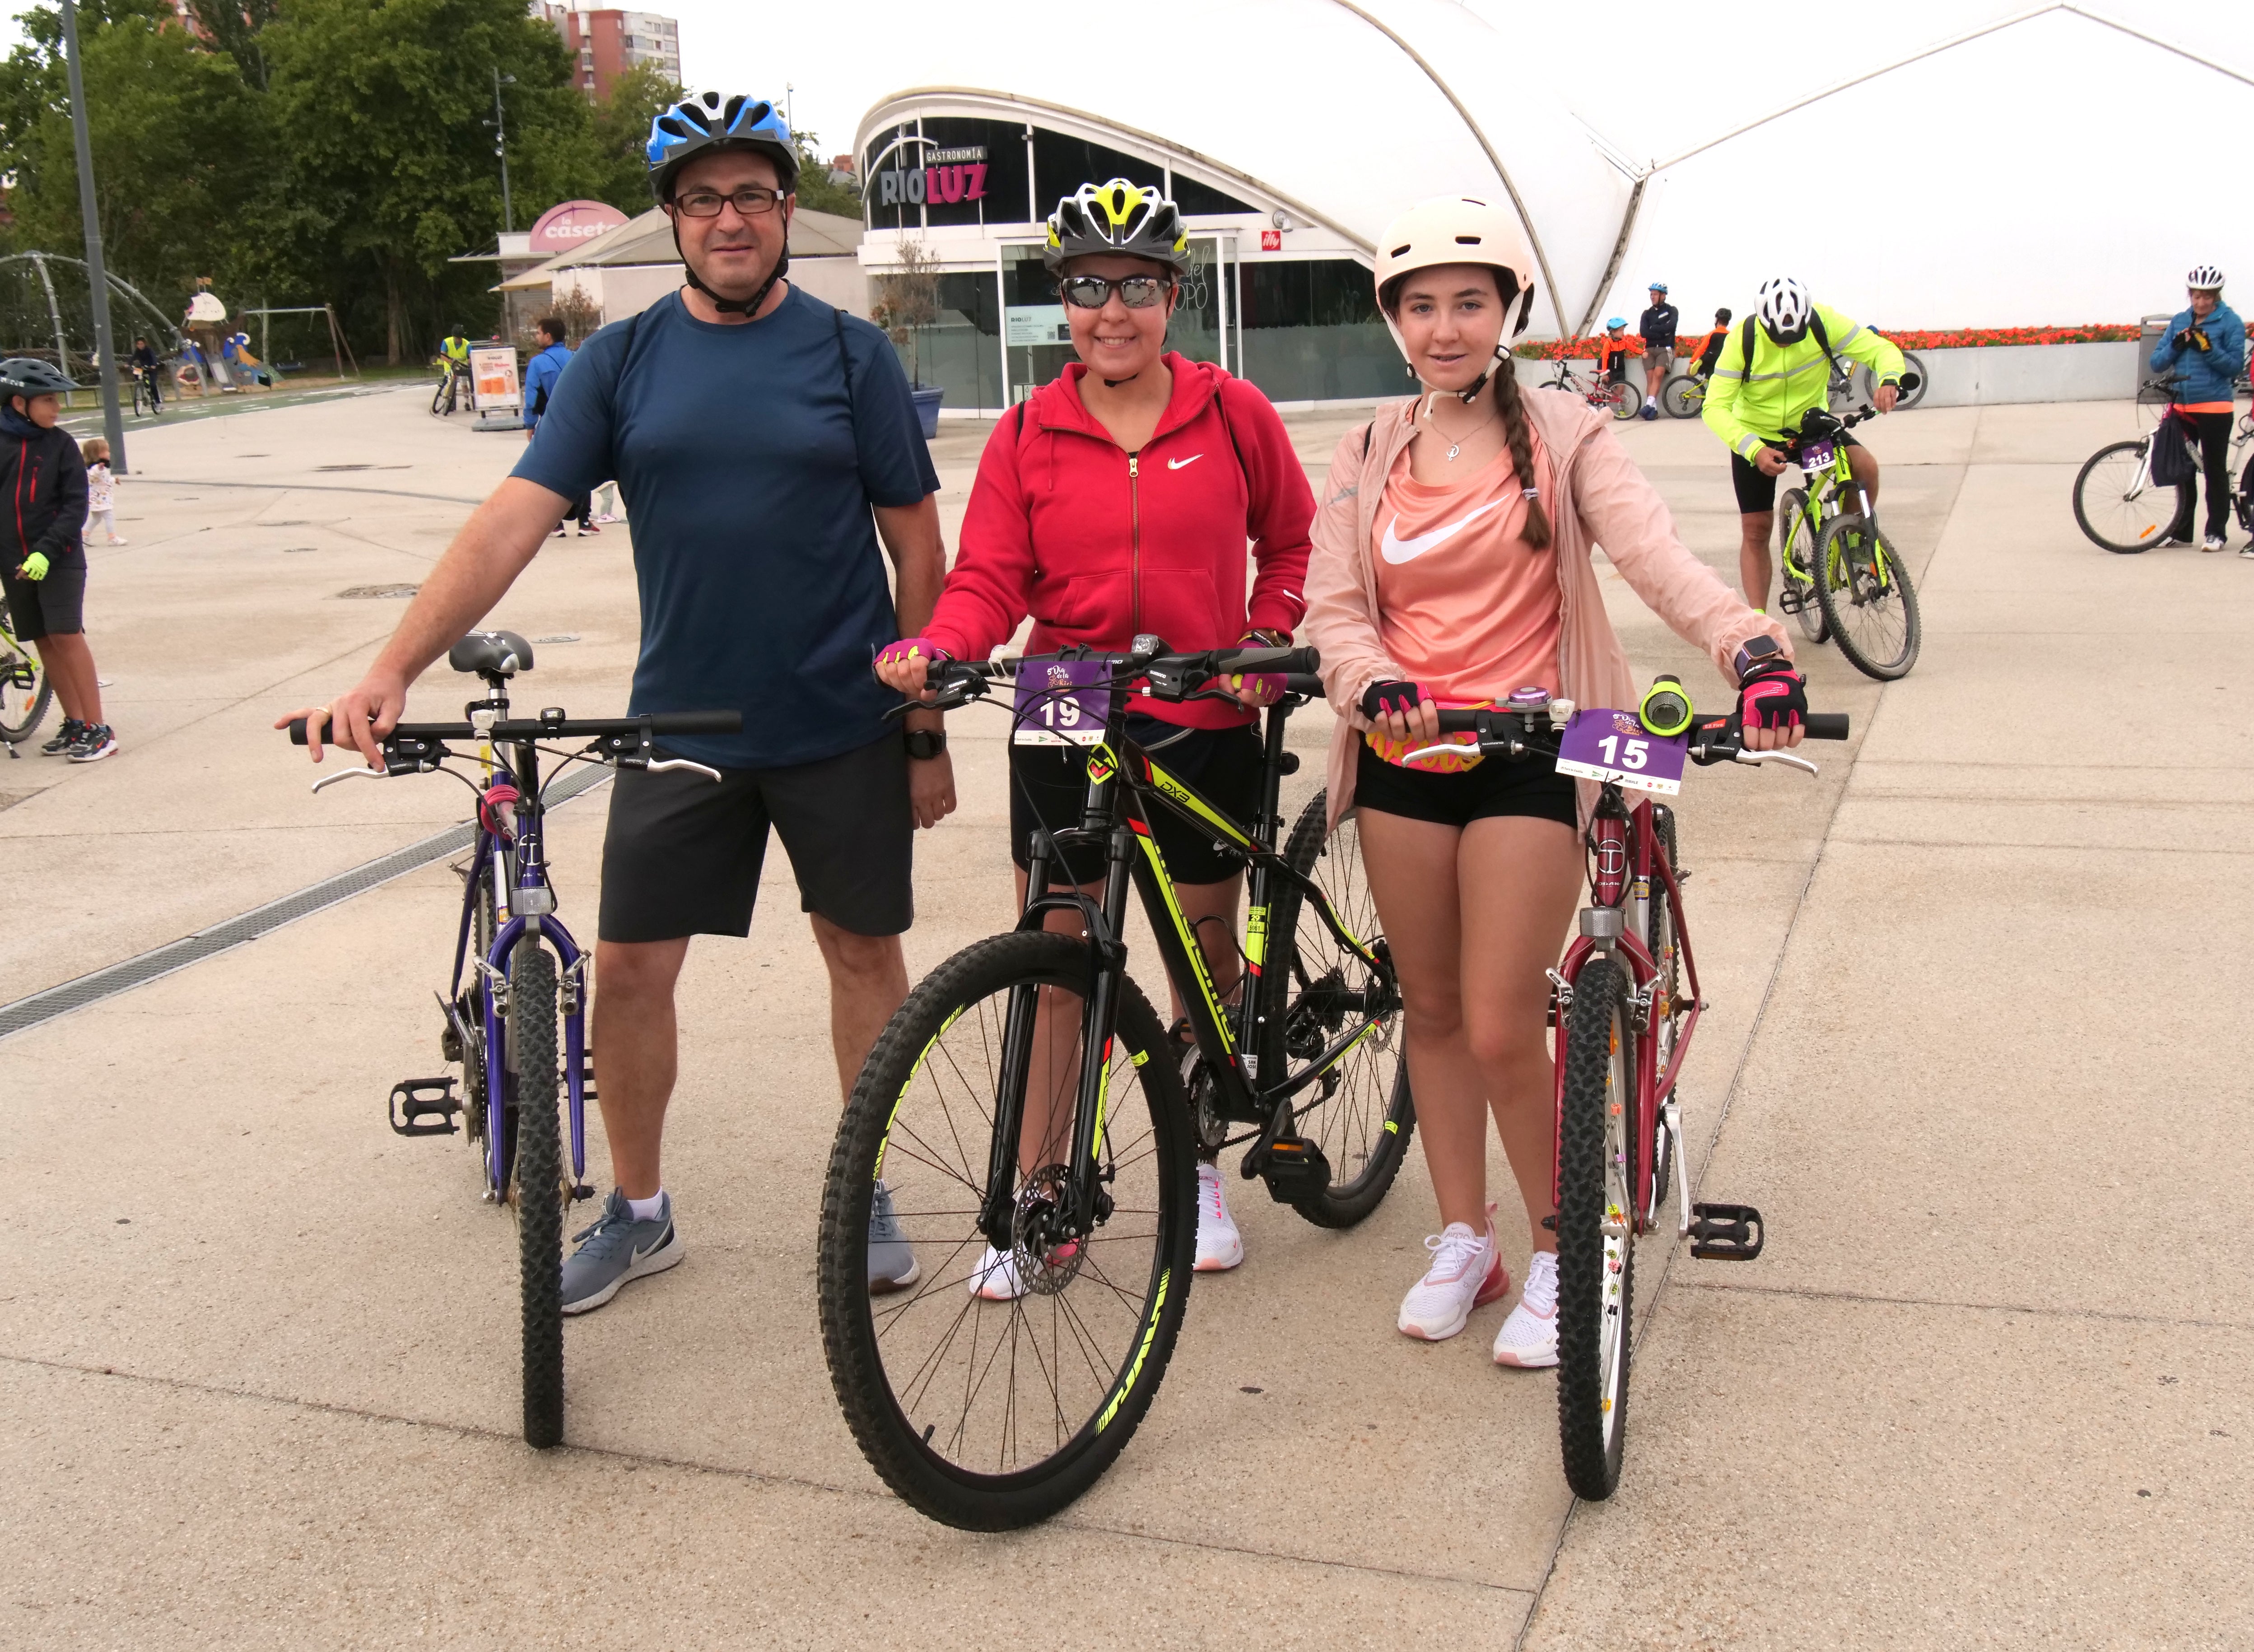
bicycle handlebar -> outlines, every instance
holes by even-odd
[[[1024,665],[1047,662],[1095,663],[1109,668],[1116,688],[1139,679],[1146,683],[1152,697],[1170,702],[1186,700],[1215,677],[1237,674],[1283,676],[1286,693],[1320,698],[1324,690],[1318,676],[1320,651],[1312,648],[1234,648],[1182,654],[1169,653],[1159,638],[1139,635],[1135,648],[1125,654],[1075,649],[1006,661],[942,661],[929,667],[926,681],[937,697],[930,701],[906,701],[886,714],[891,717],[914,709],[951,710],[983,695],[990,682],[1013,678]]]
[[[561,715],[498,720],[490,727],[491,738],[504,743],[552,738],[599,738],[729,733],[741,732],[742,716],[737,711],[710,710],[654,714],[619,718],[570,718]],[[399,724],[386,738],[419,740],[468,739],[478,732],[470,723],[464,721],[442,724]],[[296,718],[287,725],[292,745],[306,746],[306,719]],[[338,740],[333,727],[323,736],[326,745],[350,744]]]
[[[1554,737],[1531,749],[1554,757],[1558,731],[1548,723],[1546,710],[1526,715],[1502,708],[1439,710],[1437,716],[1440,733],[1474,732],[1482,736],[1482,752],[1488,752],[1488,737],[1507,737],[1521,746],[1521,754],[1527,754],[1526,738]],[[1693,761],[1704,764],[1732,760],[1743,746],[1742,728],[1735,713],[1726,716],[1698,719],[1692,724],[1689,752]],[[1850,738],[1849,714],[1811,712],[1802,717],[1802,728],[1807,738],[1843,742]],[[1490,754],[1512,755],[1498,740]]]

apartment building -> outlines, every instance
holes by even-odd
[[[594,100],[606,95],[616,78],[637,65],[650,64],[676,85],[682,79],[677,23],[674,18],[652,12],[614,10],[588,10],[535,0],[532,11],[555,26],[575,58],[574,80],[584,94]]]

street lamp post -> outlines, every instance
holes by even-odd
[[[515,76],[502,74],[496,65],[493,69],[495,116],[487,123],[495,132],[496,153],[500,164],[504,214],[504,233],[514,233],[513,213],[506,153],[505,125],[501,88],[506,84],[515,84]]]
[[[121,475],[128,472],[116,364],[113,345],[104,257],[97,208],[74,0],[60,0],[85,244],[105,432],[110,449],[112,472]],[[59,368],[67,374],[67,362],[58,362]]]

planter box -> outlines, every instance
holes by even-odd
[[[924,438],[928,440],[935,438],[942,402],[945,394],[944,387],[913,388],[912,393]]]
[[[1930,380],[1920,408],[2128,399],[2135,396],[2144,350],[2135,340],[2113,342],[1923,350],[1915,352],[1926,366]]]

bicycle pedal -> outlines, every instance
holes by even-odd
[[[1696,1203],[1692,1208],[1694,1219],[1690,1228],[1692,1256],[1704,1260],[1750,1261],[1760,1255],[1765,1236],[1761,1215],[1758,1209],[1749,1206],[1718,1203]]]
[[[1281,1138],[1271,1144],[1259,1170],[1274,1201],[1293,1205],[1323,1194],[1331,1183],[1331,1171],[1325,1155],[1313,1141],[1301,1138]]]
[[[1777,605],[1781,612],[1788,615],[1796,615],[1802,612],[1803,605],[1802,594],[1799,589],[1789,582],[1788,578],[1777,599]],[[1788,577],[1797,570],[1788,568]]]
[[[463,1110],[455,1092],[456,1081],[452,1075],[442,1078],[403,1081],[392,1087],[387,1110],[391,1130],[402,1136],[421,1136],[457,1133],[453,1117]],[[424,1123],[428,1119],[437,1119],[437,1123]]]

